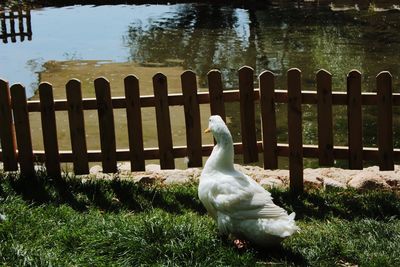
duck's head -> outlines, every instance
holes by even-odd
[[[209,119],[209,125],[207,129],[205,131],[206,133],[211,132],[216,140],[218,144],[228,143],[232,143],[232,137],[230,132],[227,126],[223,120],[219,115],[211,115]]]

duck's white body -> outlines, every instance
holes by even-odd
[[[260,246],[267,246],[275,244],[281,241],[282,239],[291,235],[298,230],[294,220],[295,213],[288,215],[286,211],[273,203],[270,193],[248,176],[234,169],[233,162],[233,144],[231,134],[222,119],[218,116],[211,116],[209,128],[213,134],[217,142],[209,158],[206,163],[201,175],[198,191],[199,198],[211,216],[217,221],[219,230],[221,234],[227,235],[231,234],[238,238],[248,240]]]

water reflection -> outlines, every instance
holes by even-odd
[[[124,36],[124,44],[130,48],[130,60],[144,64],[159,63],[167,65],[179,64],[185,68],[194,70],[199,76],[200,86],[206,87],[206,74],[210,69],[217,68],[221,70],[225,79],[226,87],[234,87],[237,83],[237,78],[233,79],[239,66],[245,62],[251,66],[252,60],[247,60],[249,56],[243,55],[251,53],[248,43],[249,30],[248,15],[245,10],[226,7],[207,5],[182,5],[177,7],[173,17],[156,21],[144,27],[140,22],[132,23],[129,27],[127,36]]]
[[[325,68],[334,74],[333,83],[337,90],[345,90],[345,76],[352,69],[358,69],[364,74],[365,82],[364,91],[374,88],[374,77],[382,70],[389,70],[398,79],[397,60],[392,60],[387,56],[400,48],[399,12],[393,10],[384,14],[382,12],[358,11],[350,8],[347,12],[339,11],[333,12],[330,6],[313,6],[313,8],[299,8],[291,6],[277,8],[273,6],[261,10],[205,5],[181,5],[176,8],[174,16],[142,25],[142,21],[133,22],[129,27],[128,32],[123,39],[130,52],[130,60],[144,64],[160,63],[167,65],[177,64],[194,71],[199,75],[201,84],[206,86],[206,73],[212,68],[220,68],[225,79],[225,86],[229,88],[237,86],[237,68],[242,65],[250,65],[259,73],[266,68],[279,74],[278,86],[285,87],[284,76],[287,70],[292,67],[299,67],[303,70],[304,86],[314,90],[315,72],[321,68]]]

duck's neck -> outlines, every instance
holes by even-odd
[[[204,167],[203,172],[211,172],[218,171],[229,172],[234,170],[233,162],[234,152],[232,138],[229,134],[229,136],[224,136],[223,138],[215,137],[217,143],[214,147],[211,154],[206,163]]]

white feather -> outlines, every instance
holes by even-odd
[[[198,191],[199,198],[211,216],[217,221],[219,230],[221,234],[232,234],[237,237],[247,239],[258,245],[267,246],[272,245],[291,235],[299,230],[294,221],[295,213],[288,215],[286,211],[273,203],[271,194],[251,178],[244,174],[234,169],[233,160],[233,144],[231,135],[224,121],[218,116],[210,116],[209,127],[217,143],[205,165],[201,175]]]

